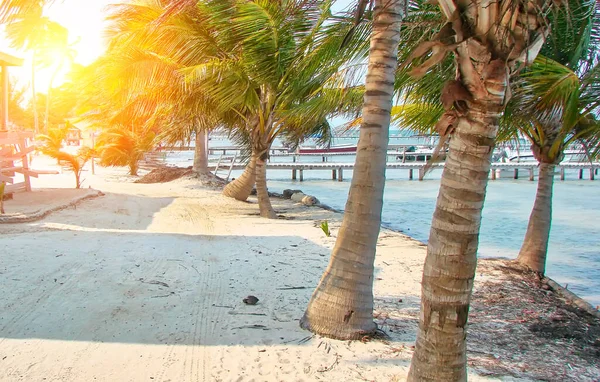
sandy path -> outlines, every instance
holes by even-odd
[[[0,381],[273,381],[358,380],[389,381],[405,379],[415,337],[419,285],[424,248],[416,242],[393,232],[382,230],[376,264],[376,316],[392,336],[393,342],[341,342],[315,337],[300,329],[297,323],[328,260],[335,238],[325,237],[314,220],[328,218],[335,234],[340,219],[337,214],[275,200],[275,209],[293,220],[267,221],[256,216],[257,206],[225,199],[216,192],[196,189],[188,180],[161,185],[127,184],[104,184],[102,189],[107,195],[55,213],[36,223],[0,226],[0,376]],[[257,306],[245,306],[241,299],[251,293],[261,300]],[[472,374],[470,380],[498,380]]]

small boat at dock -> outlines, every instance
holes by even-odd
[[[357,149],[356,145],[341,145],[339,146],[334,146],[326,148],[312,147],[302,147],[298,148],[298,154],[321,154],[344,153],[356,153]]]

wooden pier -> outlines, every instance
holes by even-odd
[[[268,170],[291,170],[291,179],[296,180],[303,181],[305,171],[330,171],[332,180],[344,181],[344,170],[354,170],[354,163],[335,163],[331,162],[319,163],[306,163],[298,162],[276,163],[270,162],[266,164]],[[538,164],[531,162],[523,163],[491,163],[490,179],[495,180],[499,178],[509,178],[518,179],[524,172],[530,181],[534,181],[537,172]],[[593,163],[566,163],[555,166],[556,173],[560,176],[560,180],[565,180],[565,170],[578,170],[578,178],[583,180],[585,171],[589,174],[589,179],[594,180],[600,168],[600,162]],[[421,181],[425,179],[425,163],[408,163],[388,162],[386,166],[386,170],[407,170],[409,180],[417,179]],[[236,163],[231,166],[233,170],[239,170],[244,168],[246,164],[240,163]],[[443,168],[444,163],[438,163],[431,166],[435,169]],[[215,165],[211,164],[213,170]]]

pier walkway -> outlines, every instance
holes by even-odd
[[[333,180],[343,181],[343,170],[354,170],[354,163],[338,163],[330,162],[318,163],[286,162],[287,163],[267,162],[267,169],[278,170],[291,170],[291,179],[294,180],[304,181],[304,171],[331,171],[331,175]],[[491,163],[490,179],[495,180],[499,178],[502,171],[509,171],[513,179],[518,179],[520,175],[524,171],[528,176],[530,181],[534,180],[538,164],[534,162],[522,162],[518,163]],[[579,179],[583,179],[586,169],[589,174],[589,179],[594,180],[600,168],[600,162],[592,163],[579,163],[568,162],[556,166],[556,172],[560,175],[560,180],[565,180],[565,170],[579,170]],[[394,162],[388,162],[386,166],[386,170],[408,170],[408,179],[413,180],[416,172],[416,179],[423,181],[425,175],[425,168],[426,164],[422,162],[408,162],[404,163]],[[236,170],[243,169],[245,164],[236,162],[232,166],[230,162],[221,166]],[[432,164],[432,168],[442,168],[444,163]],[[217,164],[211,163],[210,165],[214,170]]]

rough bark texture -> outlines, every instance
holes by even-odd
[[[404,0],[377,0],[375,4],[374,22],[372,35],[363,112],[363,122],[361,126],[354,172],[343,220],[329,264],[312,296],[305,313],[300,322],[301,327],[324,336],[341,339],[356,339],[375,332],[377,328],[373,320],[373,266],[377,241],[380,228],[385,178],[385,168],[393,90],[394,76],[397,65],[397,51]]]
[[[226,185],[223,191],[223,195],[234,198],[241,201],[245,201],[251,193],[255,183],[256,176],[255,169],[257,160],[257,156],[255,152],[253,152],[249,162],[241,176],[237,178],[233,181]]]
[[[138,174],[138,161],[136,160],[131,160],[129,164],[129,174],[133,176],[137,176]]]
[[[267,218],[274,219],[278,217],[272,207],[268,193],[267,185],[266,168],[267,155],[265,151],[257,160],[256,163],[256,183],[257,195],[260,213],[260,216]]]
[[[208,160],[207,139],[207,135],[205,131],[201,129],[196,130],[195,145],[194,157],[193,166],[193,171],[199,174],[206,174],[209,172],[208,167]]]
[[[541,162],[539,169],[539,177],[536,197],[533,209],[531,213],[527,230],[517,261],[529,267],[535,271],[544,274],[549,237],[551,227],[552,211],[552,200],[555,164]]]
[[[420,319],[415,351],[409,373],[408,381],[466,381],[466,326],[476,265],[476,256],[481,217],[495,138],[508,84],[508,67],[504,64],[502,68],[498,68],[498,60],[490,61],[490,55],[481,44],[472,48],[468,45],[458,49],[458,67],[461,79],[467,88],[478,79],[469,78],[474,72],[486,80],[481,83],[485,88],[485,97],[475,97],[464,115],[459,115],[451,138],[431,228],[423,274]],[[467,71],[463,71],[463,65],[470,65]],[[492,64],[495,68],[490,70]]]

